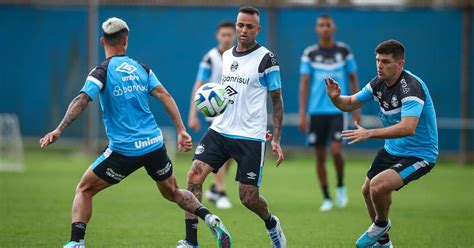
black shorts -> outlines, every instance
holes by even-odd
[[[233,158],[237,163],[236,181],[245,184],[253,185],[259,187],[261,182],[263,166],[264,166],[265,142],[262,141],[228,138],[211,129],[208,129],[195,151],[194,159],[199,160],[209,165],[214,169],[213,172],[216,173],[229,158]]]
[[[108,148],[103,153],[91,166],[92,169],[98,177],[111,184],[116,184],[141,167],[144,166],[149,176],[156,181],[161,181],[165,180],[171,176],[173,172],[172,163],[167,154],[164,144],[162,147],[151,152],[140,156],[126,156],[113,151]]]
[[[308,144],[312,146],[322,147],[326,147],[329,139],[336,142],[342,142],[341,133],[345,126],[345,118],[346,118],[344,114],[335,114],[333,115],[311,115],[310,120],[310,128],[307,139]]]
[[[371,179],[383,171],[387,169],[391,169],[396,171],[402,177],[404,186],[412,181],[416,180],[425,175],[431,171],[435,164],[427,162],[427,161],[417,157],[402,157],[396,156],[389,154],[383,147],[377,154],[367,174],[367,178]]]

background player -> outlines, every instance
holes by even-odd
[[[374,100],[380,104],[380,118],[385,128],[367,130],[355,122],[357,129],[343,131],[342,138],[350,140],[349,144],[364,141],[370,139],[385,139],[385,145],[378,153],[373,162],[362,189],[369,215],[373,223],[363,235],[356,242],[357,247],[386,247],[393,247],[387,233],[391,227],[391,223],[388,217],[392,191],[400,189],[410,182],[424,176],[434,167],[438,154],[438,139],[435,109],[426,84],[419,77],[404,69],[405,60],[404,53],[404,46],[396,40],[388,40],[379,44],[375,50],[376,54],[377,76],[368,83],[359,93],[349,96],[341,96],[341,90],[336,81],[330,78],[326,80],[326,86],[329,97],[336,107],[344,111],[352,111],[361,107],[363,103]]]
[[[284,158],[280,143],[281,130],[283,114],[283,104],[281,94],[281,82],[278,62],[273,53],[256,42],[256,37],[260,31],[260,21],[259,11],[252,7],[241,7],[239,11],[236,23],[236,29],[238,45],[223,53],[223,69],[221,82],[226,88],[232,101],[223,114],[215,118],[196,150],[193,163],[188,175],[188,189],[195,194],[197,198],[201,198],[203,182],[210,172],[217,172],[224,162],[232,157],[237,163],[237,172],[236,179],[239,183],[239,193],[241,201],[247,208],[255,213],[263,220],[274,247],[286,247],[286,240],[281,228],[279,219],[269,212],[266,200],[260,195],[259,188],[262,178],[264,159],[267,119],[267,94],[271,95],[273,107],[273,129],[272,151],[277,157],[276,163],[278,167]],[[193,214],[186,212],[186,240],[180,241],[179,247],[197,247],[197,219]]]
[[[216,33],[216,39],[218,42],[218,46],[213,48],[205,54],[200,64],[195,84],[192,91],[190,109],[188,121],[188,127],[195,131],[200,131],[200,122],[197,114],[197,110],[194,101],[194,94],[202,85],[209,82],[216,83],[220,83],[222,74],[222,53],[231,48],[235,40],[235,24],[231,22],[223,22],[218,25]],[[224,179],[232,160],[228,160],[214,176],[214,182],[205,194],[206,199],[212,202],[215,202],[217,208],[225,209],[233,207],[225,192],[225,188]],[[209,127],[212,122],[213,118],[209,117],[206,117]]]
[[[57,128],[40,139],[40,147],[45,147],[55,142],[61,135],[65,128],[79,116],[96,95],[99,95],[106,132],[110,142],[108,147],[102,155],[86,170],[77,187],[72,209],[72,222],[71,240],[64,246],[78,248],[85,247],[84,239],[86,226],[92,216],[92,200],[95,194],[121,181],[143,165],[151,178],[156,181],[158,188],[163,196],[170,201],[175,202],[183,209],[190,211],[206,221],[212,232],[225,232],[225,228],[217,216],[213,215],[204,207],[200,203],[190,191],[179,189],[173,172],[172,164],[167,155],[161,132],[148,105],[148,94],[153,95],[161,102],[176,128],[178,133],[178,151],[189,151],[192,147],[191,138],[187,133],[182,121],[179,111],[173,99],[159,81],[151,69],[125,55],[128,44],[128,26],[123,20],[116,18],[110,18],[102,24],[103,35],[100,42],[104,47],[106,59],[91,71],[80,93],[70,104],[65,116]]]
[[[344,185],[344,160],[342,151],[341,132],[346,126],[346,116],[330,102],[326,95],[324,79],[327,77],[332,77],[341,83],[341,87],[343,94],[347,94],[350,88],[352,93],[359,91],[357,72],[357,66],[352,53],[348,46],[341,42],[336,42],[334,38],[335,24],[331,16],[323,15],[317,18],[316,25],[316,32],[319,37],[319,43],[308,47],[305,49],[301,59],[300,74],[300,86],[299,111],[300,121],[299,130],[305,133],[308,131],[307,118],[308,113],[310,116],[310,121],[308,137],[308,143],[315,146],[316,164],[318,176],[324,199],[320,207],[320,211],[328,211],[332,209],[333,205],[328,188],[327,175],[325,163],[326,161],[326,147],[328,140],[331,140],[331,153],[332,153],[337,176],[337,181],[336,200],[337,206],[341,208],[346,206],[348,200],[346,191]],[[360,121],[360,113],[358,110],[353,112],[353,117],[354,121]],[[308,91],[310,94],[308,103]]]

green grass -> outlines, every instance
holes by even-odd
[[[83,172],[95,158],[70,153],[46,150],[41,152],[31,151],[26,154],[26,173],[0,173],[0,247],[60,247],[70,236],[70,210],[75,187]],[[280,217],[290,247],[354,247],[355,240],[370,225],[360,191],[370,160],[347,157],[346,182],[350,199],[348,207],[325,213],[318,212],[321,196],[316,180],[312,157],[288,157],[280,168],[275,168],[273,160],[267,160],[261,190],[269,204],[271,212]],[[394,193],[391,214],[393,226],[391,234],[394,245],[401,247],[473,247],[474,222],[474,166],[463,167],[440,162],[429,175],[414,182],[399,192]],[[164,200],[142,168],[121,183],[98,194],[94,201],[94,213],[87,229],[86,242],[89,247],[174,247],[177,241],[184,237],[184,213],[176,206]],[[227,177],[227,190],[234,207],[229,210],[218,210],[206,202],[210,209],[221,217],[232,234],[235,247],[271,247],[262,220],[239,204],[234,165]],[[185,185],[185,176],[190,164],[190,155],[181,155],[174,163],[175,171],[181,186]],[[212,237],[206,226],[200,221],[199,238],[201,247],[215,247]],[[333,165],[329,164],[331,186],[335,184]]]

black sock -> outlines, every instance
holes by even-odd
[[[271,229],[275,227],[277,223],[275,218],[273,218],[273,217],[270,213],[270,217],[266,220],[264,220],[266,228],[269,229]]]
[[[187,242],[195,246],[198,245],[197,236],[198,219],[187,219],[185,220],[186,232],[186,238],[185,238]]]
[[[377,241],[381,244],[385,244],[389,242],[390,240],[389,235],[390,234],[386,233]]]
[[[337,187],[343,187],[344,186],[343,179],[343,175],[339,175],[341,176],[338,176],[337,181],[338,179]]]
[[[205,207],[203,206],[201,206],[195,210],[194,214],[199,217],[203,220],[205,220],[205,216],[208,214],[211,214],[209,210]]]
[[[70,241],[72,241],[79,242],[79,241],[84,239],[86,227],[86,224],[81,222],[74,222],[73,224],[72,222],[71,236]]]
[[[380,227],[386,227],[388,225],[388,221],[387,220],[385,221],[375,220],[374,224],[375,222],[375,226],[376,225]]]
[[[216,188],[215,184],[212,184],[210,188],[210,191],[213,193],[219,193],[216,189]]]
[[[322,188],[323,195],[325,199],[330,199],[328,188],[327,184],[326,186],[322,186],[321,188]]]

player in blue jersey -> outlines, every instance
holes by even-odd
[[[203,207],[193,194],[187,190],[179,189],[173,172],[172,163],[167,155],[162,134],[148,105],[148,98],[151,94],[162,103],[167,113],[177,129],[178,135],[178,151],[189,151],[192,147],[191,138],[187,133],[182,121],[179,111],[173,99],[166,90],[149,67],[134,60],[125,55],[127,49],[129,28],[123,20],[116,18],[111,18],[102,23],[103,35],[100,41],[104,47],[106,59],[92,70],[87,78],[84,86],[77,97],[71,102],[63,119],[57,128],[40,139],[40,147],[45,147],[55,142],[61,135],[66,127],[78,117],[92,100],[98,95],[103,113],[103,119],[109,141],[109,145],[103,154],[86,170],[77,187],[72,209],[72,228],[70,241],[63,247],[71,247],[78,248],[85,247],[84,239],[86,226],[92,216],[92,200],[95,194],[121,181],[136,170],[143,166],[154,181],[163,196],[168,200],[174,202],[183,209],[191,212],[203,219],[211,229],[212,233],[218,232],[230,237],[219,218]]]
[[[352,111],[359,108],[365,103],[371,101],[377,101],[380,107],[380,118],[384,127],[376,129],[366,129],[356,123],[357,130],[346,130],[342,132],[343,139],[349,140],[351,144],[371,139],[385,139],[385,145],[377,154],[368,172],[362,189],[369,215],[373,223],[363,235],[356,242],[357,247],[393,247],[388,235],[391,224],[389,217],[389,210],[391,203],[391,192],[399,190],[410,182],[427,174],[434,167],[438,154],[438,138],[435,109],[426,84],[419,77],[404,69],[404,46],[396,40],[388,40],[379,44],[375,50],[376,54],[377,76],[373,79],[358,93],[350,96],[341,96],[341,89],[336,81],[330,78],[326,79],[326,86],[329,98],[341,111]]]
[[[224,52],[232,47],[235,40],[235,24],[231,22],[222,22],[217,26],[216,39],[218,42],[218,46],[213,48],[206,53],[199,65],[199,68],[191,96],[190,110],[188,120],[188,127],[198,132],[201,126],[197,113],[197,110],[194,101],[194,94],[202,85],[210,82],[213,83],[220,83],[222,72],[222,55]],[[214,181],[209,190],[205,192],[205,198],[210,201],[215,203],[217,208],[224,209],[231,208],[232,205],[226,194],[224,179],[232,160],[228,160],[214,176]],[[210,127],[214,118],[206,117],[206,121]]]
[[[317,174],[323,194],[323,201],[320,207],[320,211],[329,211],[334,207],[329,193],[326,166],[326,147],[329,139],[337,176],[336,201],[337,206],[341,208],[345,207],[348,201],[346,190],[344,186],[344,160],[342,151],[341,132],[346,126],[346,115],[336,108],[326,96],[324,78],[331,77],[340,82],[343,94],[348,94],[350,89],[353,94],[359,90],[357,74],[357,66],[352,53],[347,45],[334,40],[335,24],[331,16],[323,15],[316,20],[316,31],[319,37],[319,43],[306,48],[301,59],[300,74],[299,111],[300,121],[299,128],[301,132],[308,133],[307,142],[315,148]],[[354,121],[360,121],[360,110],[352,112]],[[311,116],[308,131],[307,115]]]

